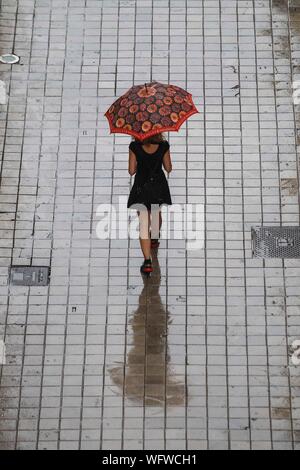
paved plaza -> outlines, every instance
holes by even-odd
[[[5,84],[8,99],[0,107],[1,158],[0,215],[0,344],[3,364],[0,368],[0,449],[141,449],[212,450],[300,449],[300,366],[293,365],[291,344],[300,338],[300,258],[253,258],[250,228],[258,226],[299,226],[300,79],[300,0],[2,0],[0,12],[0,54],[13,52],[21,58],[15,65],[0,64],[0,78]],[[141,277],[139,270],[142,258],[137,239],[100,239],[97,235],[100,203],[117,204],[121,196],[126,202],[133,179],[127,174],[129,135],[111,134],[104,113],[113,101],[134,84],[154,81],[177,84],[191,92],[199,113],[191,117],[177,133],[167,133],[173,164],[169,184],[174,204],[201,204],[204,209],[204,248],[186,251],[185,239],[163,239],[154,259],[154,273],[148,280]],[[13,286],[9,281],[9,266],[51,266],[50,284],[45,286]]]

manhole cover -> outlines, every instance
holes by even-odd
[[[49,284],[50,274],[50,267],[28,266],[12,266],[10,269],[10,282],[12,285],[33,286],[45,286]]]
[[[7,64],[13,64],[19,62],[20,58],[17,55],[13,54],[4,54],[0,56],[0,62]]]
[[[295,226],[279,227],[260,227],[252,227],[252,256],[258,258],[300,258],[300,227]]]

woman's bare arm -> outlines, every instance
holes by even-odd
[[[132,176],[136,173],[136,169],[137,165],[136,157],[133,151],[131,150],[129,150],[129,154],[128,169],[129,174]]]
[[[163,166],[167,173],[170,173],[172,170],[172,164],[171,159],[170,152],[168,149],[164,155],[163,160]]]

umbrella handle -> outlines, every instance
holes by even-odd
[[[148,93],[147,84],[145,82],[146,93]]]

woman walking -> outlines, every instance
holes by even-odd
[[[108,120],[111,133],[120,133],[132,135],[134,139],[129,146],[129,175],[136,175],[133,187],[129,196],[127,207],[132,207],[139,204],[138,211],[140,222],[140,242],[144,257],[144,262],[140,269],[144,273],[149,273],[153,270],[151,256],[151,247],[158,247],[159,230],[157,226],[161,226],[161,217],[160,208],[163,204],[172,205],[168,184],[162,166],[168,174],[172,169],[169,147],[169,143],[164,139],[163,132],[178,131],[183,123],[190,117],[199,112],[193,103],[192,94],[177,85],[160,83],[155,80],[144,84],[134,85],[124,94],[112,103],[105,114]],[[151,245],[150,225],[153,238]],[[154,212],[158,213],[158,218]]]
[[[128,171],[131,176],[135,175],[134,183],[128,199],[127,207],[136,208],[138,212],[140,224],[140,244],[144,257],[144,261],[141,267],[141,272],[147,274],[153,271],[151,252],[151,248],[158,248],[159,242],[157,238],[151,238],[151,233],[158,231],[154,224],[158,217],[159,231],[162,223],[161,211],[160,209],[163,204],[172,205],[168,183],[162,167],[169,174],[172,170],[172,164],[169,150],[170,146],[162,133],[160,133],[140,141],[136,138],[129,144],[129,156]]]

